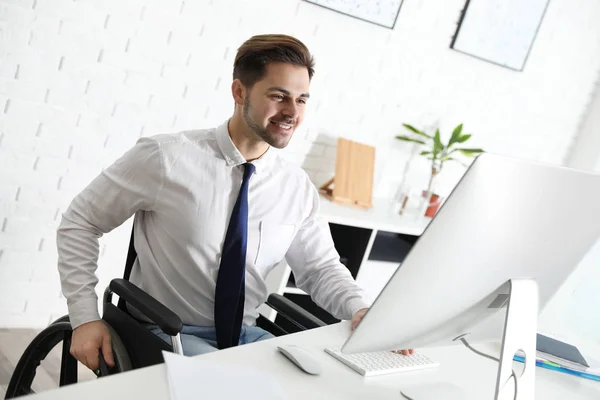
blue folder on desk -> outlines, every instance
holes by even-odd
[[[600,376],[584,372],[568,369],[555,364],[548,363],[541,360],[536,360],[536,366],[556,371],[576,376],[597,381],[600,381]],[[515,355],[514,360],[519,362],[523,362],[525,361],[524,357],[519,356]]]

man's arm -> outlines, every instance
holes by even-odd
[[[138,210],[152,208],[162,184],[163,178],[163,168],[159,145],[155,140],[143,138],[117,161],[105,170],[80,193],[74,199],[64,214],[57,233],[58,265],[62,289],[67,301],[71,323],[74,329],[85,323],[100,319],[95,288],[98,280],[95,274],[99,252],[99,238],[124,222]]]
[[[319,196],[313,186],[310,212],[297,233],[286,255],[286,260],[292,269],[297,286],[308,293],[316,304],[323,308],[338,319],[351,320],[358,311],[368,307],[364,290],[360,288],[352,277],[349,270],[340,262],[340,258],[335,248],[329,227],[326,221],[318,217]]]

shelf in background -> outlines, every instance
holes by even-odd
[[[383,231],[378,231],[375,238],[373,245],[368,256],[368,261],[380,261],[393,262],[398,264],[404,261],[405,258],[417,240],[419,236],[407,235]]]
[[[382,199],[373,199],[373,208],[367,209],[362,209],[346,205],[341,205],[333,202],[322,196],[321,197],[319,214],[331,223],[362,228],[373,229],[416,236],[420,236],[431,220],[432,219],[426,217],[418,218],[411,216],[401,216],[396,212],[394,212],[388,200]]]

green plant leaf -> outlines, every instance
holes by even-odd
[[[433,154],[432,153],[431,151],[424,151],[420,152],[420,154],[421,156]]]
[[[448,143],[448,147],[450,147],[453,143],[457,142],[460,137],[461,137],[463,125],[461,124],[459,124],[454,130]]]
[[[432,137],[431,135],[427,134],[424,132],[417,129],[411,125],[407,124],[403,124],[404,127],[414,133],[421,136],[431,139]]]
[[[457,150],[463,154],[464,155],[469,156],[473,156],[479,153],[481,153],[485,151],[483,149],[475,148],[459,148],[455,150]]]
[[[434,144],[433,153],[436,155],[443,150],[444,147],[441,141],[439,128],[438,130],[437,128],[435,135],[433,139],[434,140]]]
[[[463,143],[470,139],[472,135],[470,134],[464,134],[466,135],[461,135],[456,141],[456,143]]]
[[[397,138],[396,139],[404,141],[416,143],[424,145],[427,144],[423,141],[418,139],[412,138],[403,135],[399,135],[395,137]]]

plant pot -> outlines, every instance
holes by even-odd
[[[439,209],[440,205],[441,205],[442,199],[438,194],[432,193],[430,198],[429,200],[429,204],[426,209],[424,215],[427,217],[433,218],[436,214]],[[423,191],[422,194],[423,198],[426,198],[427,194],[427,191]]]

